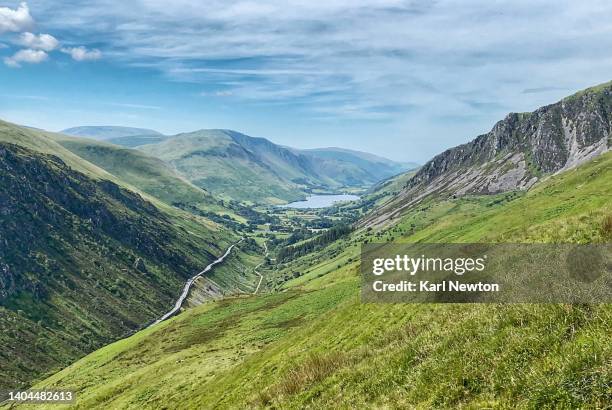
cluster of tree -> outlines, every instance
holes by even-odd
[[[307,228],[316,229],[326,229],[330,228],[334,225],[334,221],[328,218],[319,218],[317,219],[309,220],[304,223],[304,224]]]
[[[171,205],[184,210],[196,215],[202,216],[216,223],[218,223],[228,227],[234,230],[241,230],[246,227],[241,223],[229,215],[225,214],[221,215],[213,212],[203,210],[193,205],[189,204],[175,202]]]
[[[243,217],[248,220],[250,225],[260,225],[268,223],[273,224],[280,224],[281,222],[279,217],[274,215],[269,215],[265,213],[257,211],[250,207],[244,205],[238,201],[234,200],[231,200],[226,204],[239,215]]]
[[[339,239],[352,231],[352,227],[350,225],[342,224],[333,227],[326,231],[305,242],[299,243],[300,244],[286,246],[280,249],[277,256],[278,261],[280,262],[297,257],[302,256],[322,248],[326,245]]]

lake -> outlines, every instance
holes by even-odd
[[[359,196],[347,194],[341,194],[337,195],[313,195],[305,199],[307,200],[292,202],[281,207],[300,209],[323,208],[331,206],[336,203],[341,202],[358,200]]]

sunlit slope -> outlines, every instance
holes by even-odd
[[[395,227],[381,233],[361,231],[318,252],[297,259],[277,272],[266,272],[269,281],[298,272],[299,276],[286,284],[286,291],[259,297],[247,297],[204,305],[163,324],[95,352],[38,385],[76,389],[80,407],[160,408],[164,406],[184,408],[227,408],[256,407],[295,408],[348,407],[495,408],[500,407],[547,408],[605,407],[610,401],[609,382],[612,378],[612,346],[609,330],[612,323],[611,305],[576,306],[560,305],[362,305],[359,300],[358,259],[359,246],[364,240],[453,241],[603,242],[612,240],[612,184],[612,155],[606,154],[572,171],[551,177],[523,195],[505,194],[429,203],[406,212]]]
[[[261,202],[280,202],[298,199],[304,195],[297,184],[291,181],[289,175],[285,174],[259,153],[254,153],[234,141],[230,134],[224,130],[203,130],[191,133],[181,134],[165,140],[158,144],[146,145],[139,147],[142,151],[166,161],[192,183],[222,198]]]
[[[212,129],[181,134],[165,138],[158,142],[147,143],[147,139],[135,137],[116,142],[132,146],[140,140],[144,143],[137,148],[169,163],[189,181],[223,198],[262,203],[276,203],[294,200],[313,192],[333,192],[350,188],[362,189],[406,169],[405,165],[369,154],[341,149],[299,150],[277,145],[266,139],[252,137],[230,130],[216,130]]]
[[[72,168],[94,178],[117,180],[111,174],[81,158],[63,147],[54,140],[53,135],[55,134],[20,126],[0,120],[0,141],[19,145],[42,153],[56,155]]]
[[[57,134],[52,137],[63,147],[84,159],[96,165],[135,187],[169,204],[182,204],[219,207],[218,202],[207,192],[195,186],[180,176],[168,165],[161,160],[147,155],[140,151],[121,147],[114,145],[89,139],[69,137]]]

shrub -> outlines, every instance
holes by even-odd
[[[603,219],[601,227],[601,233],[604,238],[608,238],[608,239],[612,238],[612,215],[608,215]]]

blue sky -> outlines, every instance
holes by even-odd
[[[508,112],[529,111],[580,89],[612,79],[612,3],[608,1],[499,1],[481,0],[433,1],[365,0],[203,1],[33,0],[26,2],[0,1],[0,119],[56,131],[76,125],[121,125],[153,128],[169,134],[204,128],[229,128],[295,147],[337,146],[365,150],[399,160],[424,162],[438,152],[486,132]]]

